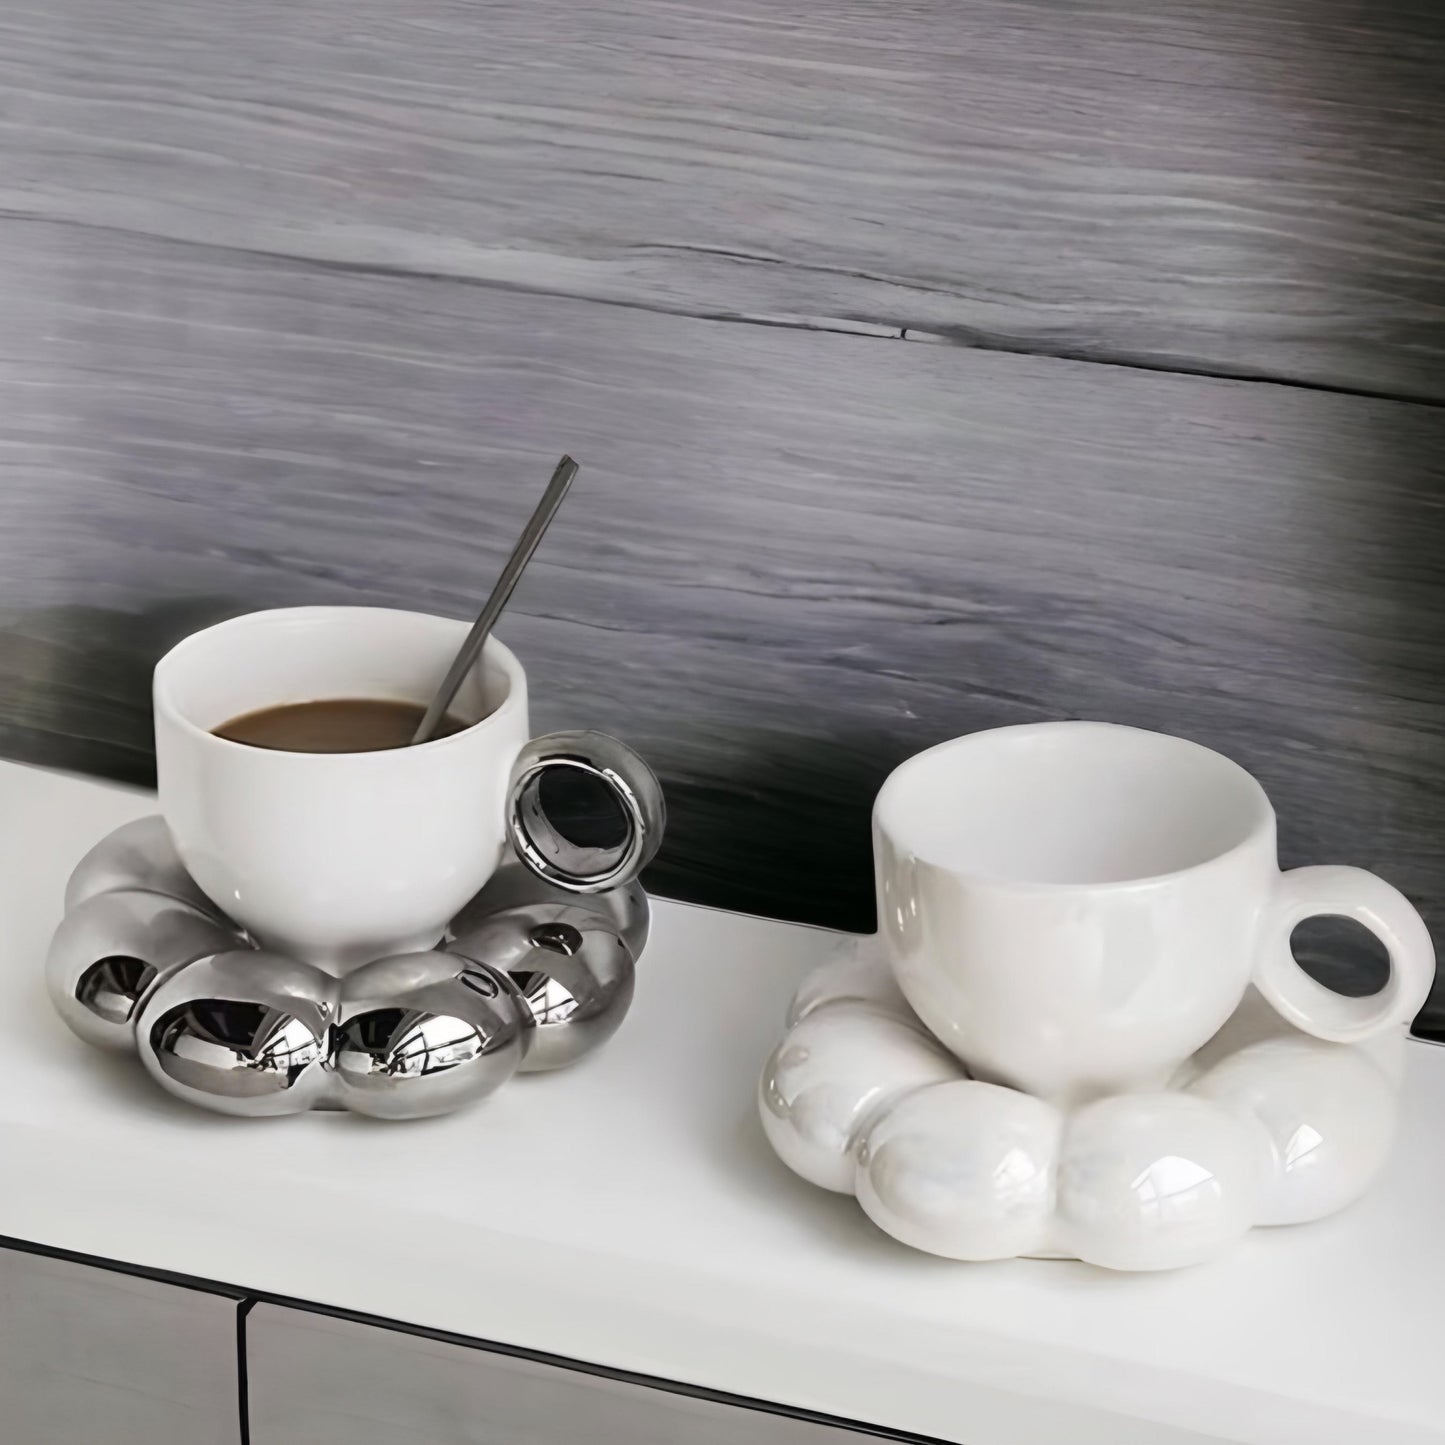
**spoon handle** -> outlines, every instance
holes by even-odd
[[[497,619],[505,607],[515,587],[567,493],[579,468],[570,456],[563,455],[537,507],[529,519],[502,572],[411,739],[413,745],[430,740],[467,673],[479,656]]]

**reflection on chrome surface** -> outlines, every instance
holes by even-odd
[[[481,963],[454,954],[436,951],[396,956],[366,965],[347,978],[330,1060],[341,1103],[352,1109],[381,1118],[404,1119],[443,1113],[490,1093],[517,1071],[529,1039],[519,996],[505,976]]]
[[[616,923],[601,912],[571,903],[539,903],[494,914],[479,926],[456,938],[449,949],[506,974],[521,996],[531,1027],[531,1040],[522,1069],[531,1072],[553,1069],[572,1063],[610,1038],[620,1026],[632,998],[635,976],[633,957]]]
[[[164,1071],[171,1077],[194,1088],[240,1098],[282,1092],[293,1087],[307,1068],[326,1059],[325,1028],[320,1035],[298,1018],[278,1008],[254,1002],[225,999],[199,999],[178,1005],[157,1019],[150,1030],[149,1045]]]

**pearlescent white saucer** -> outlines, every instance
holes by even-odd
[[[1296,1032],[1252,991],[1220,1032],[1182,1067],[1165,1091],[1123,1094],[1065,1110],[1020,1092],[967,1078],[966,1067],[934,1040],[904,1001],[872,938],[849,939],[799,987],[789,1011],[786,1034],[765,1065],[758,1097],[763,1126],[777,1154],[800,1176],[824,1188],[854,1195],[873,1222],[904,1244],[951,1259],[984,1260],[1021,1256],[1076,1258],[1117,1270],[1157,1270],[1197,1263],[1222,1250],[1252,1226],[1295,1224],[1326,1217],[1359,1198],[1379,1173],[1393,1138],[1405,1034],[1391,1033],[1360,1045],[1329,1044]]]

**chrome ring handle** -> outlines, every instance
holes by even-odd
[[[665,806],[661,787],[650,767],[631,749],[614,737],[590,730],[548,734],[524,745],[513,768],[507,804],[508,829],[513,846],[522,863],[544,881],[571,892],[588,895],[631,883],[656,854],[665,826]],[[624,820],[624,837],[616,845],[600,846],[570,840],[548,819],[541,798],[543,777],[559,769],[572,770],[602,781],[610,791]]]

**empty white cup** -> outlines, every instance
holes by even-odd
[[[874,839],[881,930],[898,983],[922,1021],[979,1077],[1064,1102],[1160,1084],[1234,1012],[1251,982],[1295,1026],[1322,1039],[1349,1043],[1407,1023],[1424,1003],[1434,976],[1434,951],[1424,922],[1403,895],[1372,873],[1344,866],[1278,869],[1275,814],[1260,784],[1237,763],[1176,737],[1101,723],[1058,722],[986,731],[953,740],[907,760],[886,780],[874,808]],[[1290,936],[1299,921],[1317,914],[1344,915],[1369,927],[1390,952],[1390,979],[1377,995],[1344,997],[1311,980],[1291,955]]]

